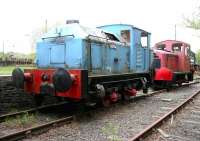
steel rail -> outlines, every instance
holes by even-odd
[[[7,135],[0,137],[0,141],[14,141],[22,139],[28,136],[28,135],[32,135],[48,131],[49,130],[52,128],[56,127],[61,126],[64,124],[68,123],[69,124],[73,119],[73,117],[71,116],[67,116],[69,117],[66,117],[56,120],[40,125],[34,127],[28,128],[24,130],[17,132]]]
[[[33,108],[26,110],[21,111],[13,113],[6,114],[2,115],[0,115],[0,122],[4,122],[7,118],[20,116],[21,115],[27,114],[28,112],[28,114],[31,113],[35,113],[35,112],[47,109],[54,107],[60,106],[68,103],[66,102],[62,102],[62,103],[47,105],[42,106],[34,108]]]
[[[128,140],[131,141],[138,141],[147,136],[147,134],[153,130],[153,129],[157,127],[163,123],[163,121],[167,120],[170,116],[174,114],[179,110],[185,106],[191,101],[199,94],[200,94],[200,89],[199,91],[192,95],[181,103],[181,104],[177,106],[166,114],[150,125],[142,131],[132,138]]]

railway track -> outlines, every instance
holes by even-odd
[[[42,106],[33,108],[26,110],[16,112],[2,115],[0,115],[0,122],[4,122],[6,119],[10,118],[14,118],[18,116],[20,116],[26,114],[31,114],[39,111],[50,110],[52,108],[64,105],[64,104],[68,104],[66,102],[62,102],[62,103],[47,105]]]
[[[14,132],[12,131],[12,127],[7,127],[11,129],[7,129],[6,127],[7,132],[5,135],[1,136],[0,137],[0,141],[13,141],[22,139],[28,136],[29,135],[33,135],[45,132],[52,128],[57,127],[64,124],[70,123],[73,119],[73,117],[72,116],[68,114],[64,114],[61,116],[56,117],[56,119],[54,119],[55,117],[54,118],[44,122],[43,119],[44,121],[43,117],[44,115],[42,114],[43,115],[38,115],[36,116],[42,118],[37,120],[38,124],[36,125],[32,124],[34,125],[30,127],[20,128],[19,131]],[[28,116],[39,111],[41,112],[46,111],[44,112],[51,111],[53,108],[60,107],[67,105],[69,103],[64,102],[62,103],[49,105],[43,106],[37,108],[33,108],[31,109],[18,112],[4,115],[3,114],[0,118],[1,123],[2,124],[8,120],[17,118],[26,114],[28,114]],[[45,114],[45,117],[51,117],[51,114],[50,116]],[[3,126],[1,125],[0,128],[4,127],[4,124]],[[14,121],[13,124],[15,123]],[[8,132],[10,131],[11,133]],[[59,110],[58,112],[60,112]]]
[[[144,141],[150,141],[154,140],[159,141],[167,140],[169,141],[173,140],[190,141],[199,141],[200,139],[200,122],[199,124],[200,116],[200,94],[197,94],[196,96],[192,98],[192,99],[187,105],[172,116],[157,128],[144,139]]]
[[[40,133],[42,133],[48,131],[48,130],[53,128],[64,124],[69,123],[73,120],[73,116],[67,116],[59,119],[39,125],[22,130],[21,131],[6,135],[0,137],[0,140],[4,141],[5,140],[18,140],[26,137],[30,135],[34,135]],[[37,108],[35,108],[19,112],[14,113],[1,116],[0,119],[1,122],[5,121],[6,118],[13,117],[14,115],[14,117],[25,114],[26,113],[33,113],[39,110],[42,110],[51,108],[54,105],[49,105],[51,106],[45,106]],[[156,91],[148,94],[142,95],[137,96],[135,99],[140,99],[144,97],[147,97],[161,93],[166,91],[165,88],[164,90]],[[187,84],[186,84],[182,86],[182,87],[198,83],[199,82],[195,82]],[[56,103],[54,106],[58,106]]]
[[[36,126],[17,132],[7,135],[0,137],[0,140],[3,141],[14,141],[22,139],[29,135],[33,135],[48,131],[50,129],[60,126],[64,124],[70,123],[73,119],[73,117],[72,116],[68,116],[57,120],[51,121],[51,122]]]
[[[193,101],[194,98],[200,94],[200,89],[199,91],[193,94],[186,99],[181,103],[175,107],[173,108],[171,108],[171,110],[159,118],[157,119],[159,120],[157,120],[148,126],[143,130],[139,133],[133,137],[128,140],[130,141],[139,141],[145,138],[146,137],[154,130],[164,123],[164,121],[165,121],[170,118],[174,116],[174,114],[176,114],[183,108],[192,101]],[[168,108],[170,109],[169,106]]]

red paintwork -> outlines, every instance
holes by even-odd
[[[40,87],[42,83],[41,77],[44,73],[48,75],[50,79],[47,81],[50,85],[52,83],[52,79],[53,73],[57,70],[55,69],[26,69],[24,74],[30,74],[28,75],[29,77],[31,73],[32,79],[32,81],[25,81],[25,91],[31,93],[36,94],[40,94]],[[69,74],[74,76],[74,80],[72,85],[70,89],[68,91],[64,92],[55,92],[55,96],[59,96],[68,98],[76,100],[80,100],[82,95],[81,92],[81,70],[68,70]]]
[[[154,80],[160,80],[171,81],[173,79],[173,75],[171,70],[167,68],[163,67],[159,69],[154,70],[156,71],[155,72]]]
[[[174,53],[164,51],[158,50],[154,50],[154,52],[156,55],[161,61],[161,68],[164,67],[170,69],[171,71],[178,72],[179,70],[177,63],[178,61],[178,56]]]

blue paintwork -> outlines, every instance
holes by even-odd
[[[149,55],[150,37],[150,33],[148,33],[148,41],[147,48],[142,48],[140,44],[140,35],[143,30],[141,30],[130,25],[111,25],[99,27],[100,29],[95,28],[95,29],[86,28],[77,24],[67,24],[69,25],[60,26],[53,29],[47,33],[37,42],[36,59],[37,66],[40,68],[54,68],[61,67],[69,69],[88,69],[90,73],[97,74],[125,73],[134,72],[148,72],[150,62]],[[130,45],[117,41],[109,40],[105,39],[108,38],[102,30],[114,34],[120,41],[120,31],[126,29],[131,31],[131,40]]]

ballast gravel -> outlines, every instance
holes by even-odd
[[[126,141],[137,134],[149,125],[151,124],[183,101],[188,97],[198,91],[200,87],[200,84],[196,84],[176,89],[169,92],[164,92],[160,94],[149,97],[143,98],[139,100],[125,103],[116,104],[110,107],[111,108],[98,109],[94,112],[88,115],[81,115],[74,121],[70,124],[63,125],[63,126],[52,129],[47,132],[40,135],[34,136],[30,138],[24,139],[24,141],[41,141],[39,140],[46,141],[107,141],[111,140],[122,141]]]

